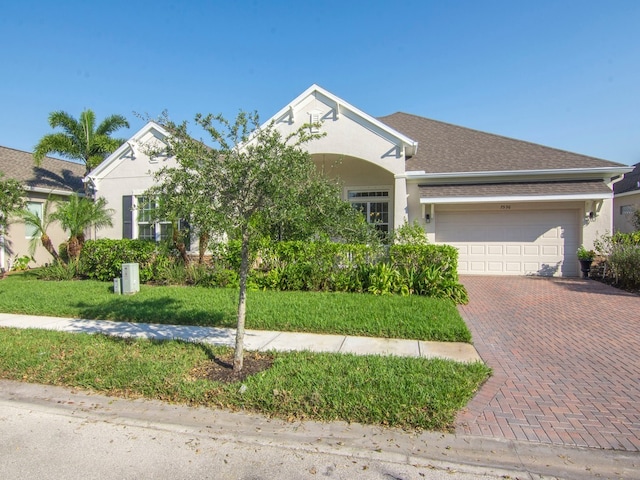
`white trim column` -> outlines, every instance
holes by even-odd
[[[393,220],[394,230],[402,226],[406,222],[408,221],[408,211],[406,178],[403,176],[401,177],[395,176],[394,195],[394,215]]]

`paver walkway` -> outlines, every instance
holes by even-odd
[[[513,277],[463,276],[461,281],[469,291],[470,303],[459,308],[472,333],[475,346],[483,360],[494,369],[494,376],[485,383],[465,410],[458,417],[458,433],[548,443],[633,451],[640,451],[640,298],[592,280]]]

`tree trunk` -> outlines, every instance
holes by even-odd
[[[79,256],[80,252],[80,243],[77,236],[71,236],[68,241],[67,246],[67,251],[69,260],[77,260]]]
[[[241,371],[243,367],[243,356],[246,309],[246,291],[249,263],[249,235],[248,231],[243,231],[242,235],[241,258],[241,262],[239,284],[239,296],[237,320],[237,327],[233,370],[237,373]]]
[[[190,261],[186,248],[185,244],[182,240],[180,233],[178,230],[178,224],[174,223],[172,230],[172,239],[175,247],[178,251],[184,263],[185,267],[189,265]]]
[[[55,261],[65,264],[59,256],[55,248],[52,243],[50,238],[46,233],[42,233],[41,238],[41,242],[43,246],[53,257]]]
[[[199,250],[198,263],[203,265],[204,261],[204,257],[208,246],[209,240],[210,237],[208,233],[202,233],[200,234],[199,239]]]

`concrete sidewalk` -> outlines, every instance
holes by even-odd
[[[429,358],[441,358],[464,362],[482,361],[473,345],[459,342],[436,342],[426,341],[302,333],[253,330],[245,330],[245,346],[247,350],[267,351],[271,350],[282,351],[307,350],[317,352],[349,353],[359,355],[390,355]],[[235,329],[207,327],[155,324],[50,317],[0,313],[0,327],[33,328],[78,333],[98,333],[127,338],[142,338],[158,340],[168,340],[177,339],[194,342],[200,342],[215,345],[233,346],[235,342]]]

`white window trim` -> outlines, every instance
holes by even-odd
[[[378,185],[376,186],[345,186],[343,190],[343,198],[350,203],[362,203],[366,202],[381,203],[387,202],[388,206],[388,221],[383,224],[387,226],[387,231],[389,232],[393,231],[394,226],[393,219],[394,206],[393,187],[389,185]],[[388,196],[374,197],[363,197],[360,199],[349,199],[349,192],[386,192]],[[379,201],[375,202],[377,198]]]
[[[146,196],[142,193],[134,193],[132,201],[132,238],[136,239],[140,239],[140,231],[139,224],[151,225],[151,224],[155,225],[154,233],[154,237],[153,241],[157,242],[157,243],[162,241],[161,234],[161,225],[164,225],[172,223],[169,221],[147,222],[141,222],[139,219],[140,211],[139,198]],[[151,239],[145,239],[148,240],[153,240]]]

